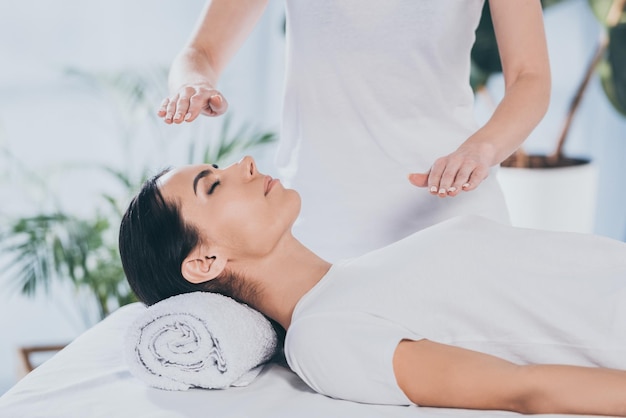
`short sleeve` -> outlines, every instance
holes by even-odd
[[[398,386],[393,370],[393,356],[399,342],[404,339],[418,340],[423,338],[394,322],[365,313],[348,313],[341,312],[313,315],[298,319],[290,327],[287,333],[285,345],[285,353],[290,368],[297,374],[315,391],[330,397],[364,403],[377,404],[408,405],[412,403]]]

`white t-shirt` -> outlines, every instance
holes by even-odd
[[[413,172],[426,172],[436,159],[452,152],[477,129],[473,111],[474,97],[469,84],[470,53],[484,0],[287,0],[287,61],[283,123],[278,159],[284,181],[299,191],[303,199],[303,211],[294,229],[295,235],[318,254],[330,261],[358,255],[394,242],[418,230],[457,215],[476,214],[508,223],[508,213],[494,173],[475,191],[452,198],[441,199],[408,183],[407,175]]]
[[[603,237],[571,233],[562,233],[515,228],[474,216],[453,219],[421,231],[399,242],[360,257],[334,264],[320,282],[302,298],[296,306],[286,337],[285,354],[290,367],[313,389],[328,396],[365,403],[388,404],[410,404],[409,400],[397,386],[392,367],[393,353],[401,339],[425,339],[494,355],[520,364],[547,363],[601,366],[626,369],[626,244]]]

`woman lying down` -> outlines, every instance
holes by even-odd
[[[298,192],[283,187],[279,181],[259,172],[252,157],[223,169],[208,165],[187,166],[164,173],[146,182],[128,208],[120,229],[120,252],[129,283],[142,301],[149,305],[177,294],[196,291],[218,292],[248,304],[279,323],[286,330],[285,353],[289,365],[313,390],[331,397],[366,403],[505,410],[527,413],[553,413],[626,415],[626,244],[598,236],[530,230],[501,225],[478,217],[461,217],[428,228],[387,247],[332,265],[314,254],[292,236],[291,228],[301,208]]]

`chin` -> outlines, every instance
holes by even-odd
[[[301,210],[301,205],[302,203],[300,194],[297,191],[293,190],[292,190],[295,197],[296,205],[296,214],[299,215]]]
[[[290,201],[289,205],[291,206],[292,215],[291,224],[292,225],[300,214],[301,210],[301,198],[299,194],[299,193],[292,189],[289,189],[290,195]]]

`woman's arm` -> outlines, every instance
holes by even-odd
[[[454,196],[463,190],[467,191],[475,189],[489,174],[489,168],[500,163],[514,152],[523,142],[544,116],[548,106],[550,91],[550,68],[543,22],[542,8],[539,0],[489,0],[490,8],[502,64],[505,83],[505,94],[489,121],[469,138],[453,153],[437,160],[428,174],[414,174],[409,178],[414,185],[430,188],[432,193],[442,196]]]
[[[490,355],[424,340],[416,341],[404,340],[397,347],[393,361],[394,372],[399,386],[413,403],[424,406],[513,411],[527,414],[548,413],[626,416],[626,372],[610,369],[552,365],[538,365],[520,366]]]
[[[191,36],[189,41],[173,61],[169,75],[169,84],[171,95],[163,101],[158,113],[167,123],[180,123],[184,121],[193,121],[201,112],[214,117],[223,114],[227,108],[227,102],[215,88],[221,72],[249,34],[262,14],[267,4],[267,0],[210,0],[205,7],[203,14]]]

